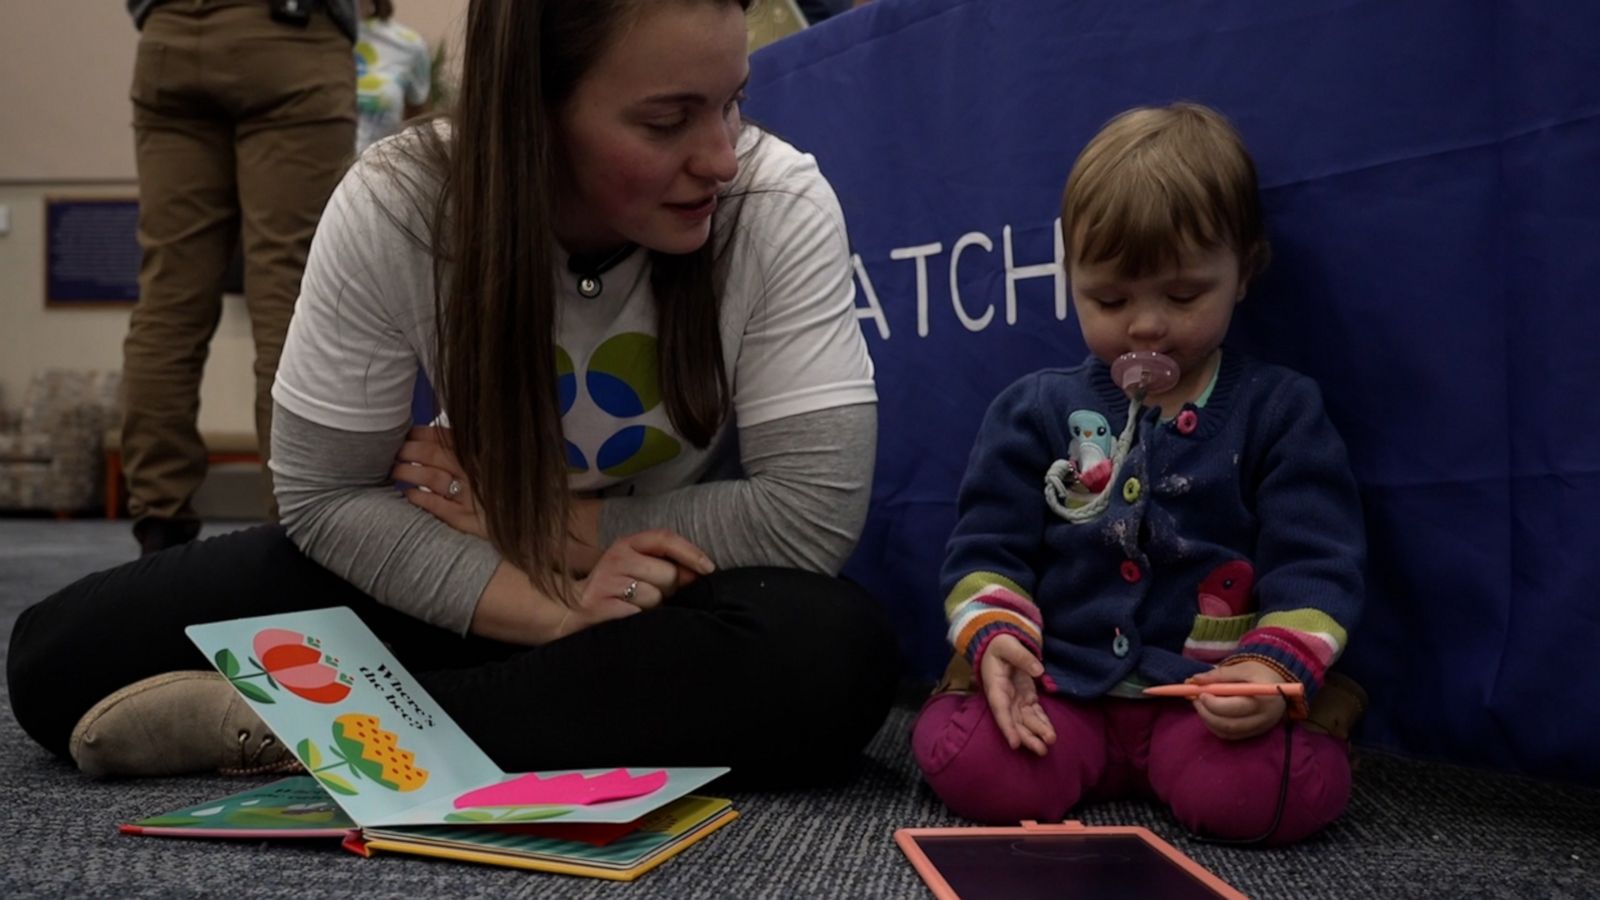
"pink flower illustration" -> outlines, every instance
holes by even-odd
[[[341,701],[350,693],[350,677],[339,673],[337,659],[322,652],[317,640],[287,629],[271,628],[258,632],[253,641],[254,654],[270,678],[295,695],[316,703],[329,704]]]

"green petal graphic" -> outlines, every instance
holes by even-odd
[[[216,653],[214,659],[215,663],[222,674],[231,679],[239,673],[240,669],[238,660],[230,650],[224,648]]]
[[[626,332],[614,336],[598,346],[588,360],[587,367],[590,372],[602,372],[620,380],[632,388],[644,410],[654,409],[661,401],[658,362],[658,342],[654,336],[636,332]]]
[[[320,751],[314,743],[308,738],[301,741],[296,748],[296,754],[306,768],[312,770],[319,768],[322,763],[322,756]]]
[[[453,812],[446,815],[445,822],[473,823],[481,823],[493,821],[495,817],[490,814],[482,812],[469,810],[465,812]]]

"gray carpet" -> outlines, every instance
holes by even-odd
[[[96,783],[34,746],[13,722],[8,701],[0,718],[0,833],[7,835],[0,873],[0,896],[238,896],[663,897],[927,897],[891,839],[896,827],[957,824],[919,782],[908,754],[906,734],[913,711],[898,708],[868,750],[860,775],[846,787],[802,794],[734,793],[742,818],[632,885],[400,857],[359,859],[330,842],[226,842],[124,837],[115,824],[242,790],[242,780],[208,777]],[[1209,845],[1186,838],[1158,807],[1121,801],[1082,809],[1078,816],[1091,824],[1134,824],[1149,827],[1252,897],[1559,898],[1600,897],[1600,793],[1359,750],[1354,798],[1345,819],[1319,837],[1294,848],[1270,851]],[[83,574],[129,559],[135,551],[125,523],[0,520],[0,629],[7,636],[24,606]]]

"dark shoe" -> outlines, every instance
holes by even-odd
[[[140,546],[141,556],[158,552],[167,548],[192,541],[198,536],[201,526],[200,521],[185,519],[168,519],[148,517],[138,520],[133,527],[133,533]]]
[[[154,676],[120,689],[93,706],[78,722],[69,740],[69,752],[81,771],[92,776],[155,776],[211,772],[251,774],[297,770],[299,761],[276,738],[234,688],[216,672],[184,671]]]
[[[1331,735],[1347,742],[1351,732],[1367,707],[1368,697],[1364,689],[1352,679],[1340,673],[1328,672],[1325,676],[1323,685],[1314,698],[1303,725],[1310,730]]]

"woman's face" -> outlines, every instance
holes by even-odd
[[[556,232],[568,252],[592,252],[631,242],[665,253],[689,253],[707,241],[718,194],[738,173],[734,146],[740,127],[739,101],[748,75],[746,20],[738,3],[699,2],[641,3],[637,17],[623,28],[589,72],[579,80],[570,99],[557,114],[564,165],[556,211]]]

